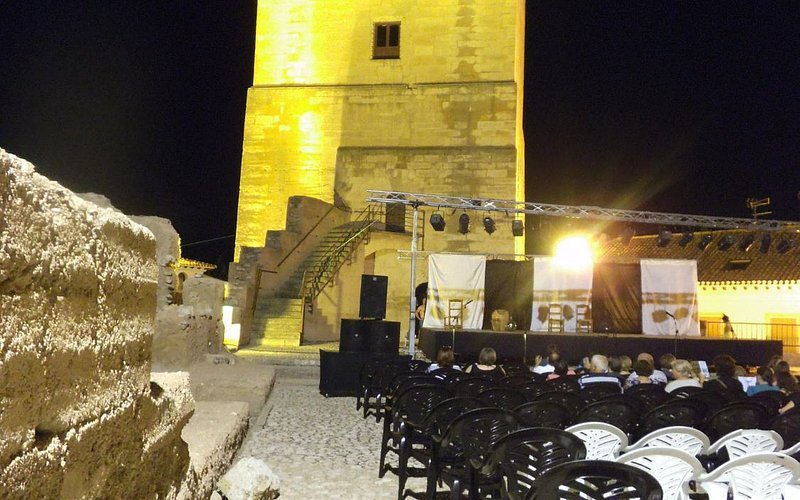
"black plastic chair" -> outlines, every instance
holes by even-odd
[[[564,392],[570,392],[577,393],[581,390],[578,380],[574,378],[566,376],[559,376],[558,378],[547,380],[546,384],[552,387],[555,391]]]
[[[522,392],[510,387],[495,387],[485,390],[479,394],[479,398],[489,404],[489,405],[509,410],[512,410],[528,401]]]
[[[502,483],[503,498],[523,499],[537,477],[547,469],[562,463],[586,458],[585,444],[575,435],[559,429],[538,427],[517,430],[501,438],[493,444],[490,461],[481,472],[487,475],[499,473],[506,479]]]
[[[638,431],[638,436],[643,436],[653,431],[663,428],[673,426],[683,426],[695,428],[703,421],[705,416],[704,411],[701,406],[692,401],[681,398],[676,398],[661,405],[651,409],[641,416]]]
[[[462,491],[466,490],[471,498],[478,498],[479,494],[483,496],[489,491],[499,491],[500,487],[499,477],[481,475],[480,471],[488,464],[491,452],[491,446],[503,436],[520,428],[523,424],[519,416],[510,411],[497,408],[484,408],[467,412],[453,421],[442,439],[441,448],[455,454],[460,453],[461,461],[437,466],[438,477],[450,486],[452,499],[460,499]]]
[[[563,463],[547,470],[534,481],[530,490],[525,498],[529,500],[596,500],[635,498],[643,500],[661,500],[663,496],[662,488],[656,479],[645,471],[629,465],[614,462],[594,460]]]
[[[378,476],[383,477],[387,471],[398,472],[394,469],[386,465],[386,456],[391,452],[401,455],[401,450],[404,444],[409,444],[413,439],[406,424],[409,421],[421,424],[435,406],[440,402],[453,396],[453,392],[449,388],[435,384],[422,384],[410,387],[397,396],[390,412],[385,419],[381,441]]]
[[[547,401],[561,404],[569,409],[573,414],[577,414],[579,410],[585,406],[583,399],[576,393],[570,392],[545,392],[536,397],[533,401]]]
[[[381,397],[382,389],[388,384],[383,375],[391,368],[391,362],[386,360],[378,359],[373,359],[364,364],[359,375],[359,390],[356,400],[356,411],[361,410],[365,419],[371,414],[377,412],[383,404]]]
[[[461,379],[452,386],[457,396],[464,397],[478,397],[481,392],[491,388],[497,387],[497,383],[493,380],[487,378],[472,376],[470,376],[465,378]]]
[[[529,379],[530,369],[526,364],[520,361],[513,361],[501,364],[504,370],[508,376],[523,375]]]
[[[574,418],[574,414],[562,404],[545,401],[528,402],[514,409],[517,414],[519,414],[526,426],[535,427],[545,427],[563,429],[572,424]]]
[[[681,387],[670,392],[671,395],[675,398],[687,398],[693,395],[703,391],[702,387],[687,386],[685,387]]]
[[[784,442],[784,449],[789,448],[800,442],[800,408],[794,408],[773,418],[768,424],[767,428],[776,432],[781,436]]]
[[[512,375],[508,375],[499,381],[499,385],[504,386],[510,387],[514,387],[528,383],[533,381],[532,377],[530,376],[528,371],[528,374],[522,373]]]
[[[741,429],[761,429],[765,428],[768,420],[768,415],[766,409],[761,405],[757,403],[744,401],[727,404],[709,416],[706,422],[703,430],[710,439],[712,443],[721,437],[733,431]]]
[[[647,407],[651,408],[660,405],[673,398],[673,396],[665,391],[663,386],[655,384],[638,384],[630,387],[625,390],[625,394],[627,394],[643,401]]]
[[[578,394],[583,398],[586,404],[593,403],[607,396],[619,395],[623,392],[619,384],[613,383],[597,382],[595,383],[587,384],[585,387],[581,388]]]
[[[616,400],[603,400],[587,405],[578,412],[576,419],[576,423],[593,422],[601,422],[613,425],[621,430],[630,436],[636,431],[640,415],[637,406],[627,401],[618,399]]]
[[[442,367],[435,370],[428,372],[431,376],[435,378],[440,379],[450,384],[453,384],[458,381],[462,379],[471,376],[460,370],[455,368],[449,367]]]
[[[643,401],[632,396],[624,394],[619,394],[615,395],[606,396],[598,401],[624,401],[630,404],[635,406],[639,415],[642,415],[647,412],[649,408],[646,405]]]
[[[763,391],[749,397],[745,400],[756,402],[763,405],[767,411],[770,418],[778,415],[780,409],[786,404],[787,400],[786,395],[780,391]]]
[[[531,381],[524,384],[519,385],[515,386],[516,389],[524,394],[525,394],[527,401],[532,401],[541,394],[545,392],[551,392],[555,390],[543,382]]]

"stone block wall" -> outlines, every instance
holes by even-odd
[[[193,411],[187,381],[160,384],[150,379],[151,351],[156,305],[157,272],[154,235],[118,212],[84,201],[58,184],[36,174],[32,165],[0,149],[0,498],[146,498],[175,496],[188,466],[188,452],[179,432]]]

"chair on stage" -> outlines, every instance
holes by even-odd
[[[591,315],[591,310],[588,304],[577,304],[576,307],[576,332],[585,333],[591,333],[593,330]]]
[[[444,321],[445,326],[455,330],[463,328],[463,315],[464,307],[463,300],[459,299],[453,299],[448,301],[448,311]]]
[[[550,303],[548,307],[548,332],[564,332],[564,326],[563,309],[562,304]]]

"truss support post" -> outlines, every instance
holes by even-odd
[[[410,289],[410,306],[409,329],[408,340],[409,338],[409,353],[414,360],[415,356],[415,346],[416,340],[415,336],[416,312],[416,297],[415,293],[416,285],[415,281],[416,275],[416,259],[418,236],[418,232],[417,228],[418,224],[419,206],[414,204],[413,209],[411,252]]]

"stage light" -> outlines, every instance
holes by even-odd
[[[512,232],[513,236],[518,237],[523,236],[524,234],[524,222],[521,220],[513,220],[512,223]]]
[[[660,247],[664,247],[668,245],[672,238],[672,232],[665,230],[659,232],[657,240],[657,245]]]
[[[689,231],[685,231],[682,235],[681,239],[679,240],[679,244],[681,247],[685,247],[693,240],[694,236],[693,232]]]
[[[467,234],[469,231],[470,219],[468,214],[464,213],[459,218],[459,225],[458,232],[462,234]]]
[[[555,254],[555,260],[556,264],[564,268],[575,269],[583,269],[592,266],[592,253],[590,244],[587,238],[580,236],[572,236],[563,239],[557,243]]]
[[[772,237],[769,233],[765,233],[762,237],[761,239],[760,252],[765,254],[768,253],[772,241]]]
[[[794,245],[794,241],[790,239],[782,238],[781,241],[777,243],[776,250],[781,254],[785,253],[791,249]]]
[[[710,234],[705,234],[700,240],[698,244],[699,249],[704,251],[707,247],[712,242],[714,237]]]
[[[749,251],[752,247],[756,239],[755,234],[751,233],[745,236],[740,242],[738,247],[740,251],[745,252]]]
[[[635,231],[633,228],[629,227],[625,227],[620,237],[621,237],[621,242],[625,245],[627,246],[635,235]]]
[[[496,231],[495,223],[493,219],[489,216],[485,216],[483,219],[483,223],[485,231],[490,235]]]
[[[722,237],[718,244],[718,250],[724,251],[730,248],[735,242],[735,237],[729,234]]]
[[[444,218],[441,213],[433,213],[430,218],[430,223],[435,231],[440,232],[444,230],[446,225]]]

